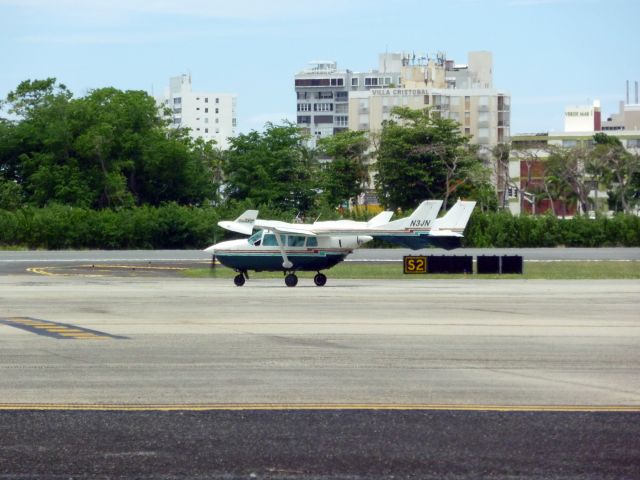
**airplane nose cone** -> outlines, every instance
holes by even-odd
[[[215,246],[217,245],[212,245],[203,250],[203,251],[207,252],[211,254],[215,254]]]

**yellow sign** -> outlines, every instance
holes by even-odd
[[[406,274],[427,274],[427,256],[403,256],[404,272]]]

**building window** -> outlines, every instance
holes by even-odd
[[[430,101],[430,99],[429,95],[424,95],[424,103],[425,105],[429,105]]]
[[[205,113],[208,113],[209,109],[207,108],[205,108]]]
[[[217,117],[215,120],[216,125],[217,124],[219,123],[219,119]]]
[[[470,136],[471,135],[470,128],[466,128],[464,129],[464,133],[466,136]]]
[[[359,86],[359,78],[352,78],[351,81],[351,85],[355,87]]]
[[[178,105],[181,104],[181,97],[177,97],[173,99],[173,101],[174,105]]]
[[[208,128],[205,128],[205,133],[208,133],[209,132]]]
[[[329,91],[330,92],[318,92],[317,97],[319,99],[332,99],[333,97],[333,93]]]
[[[322,112],[327,111],[333,111],[333,104],[331,103],[318,103],[314,104],[314,111]]]
[[[219,98],[216,98],[215,101],[216,104],[219,104]]]
[[[209,101],[208,97],[205,97],[204,101],[205,99],[205,103],[208,103],[208,99]]]
[[[326,86],[330,86],[331,84],[330,79],[326,78],[322,79],[295,79],[295,87],[305,87]]]
[[[340,78],[335,78],[331,79],[331,86],[344,86],[344,79]]]
[[[307,103],[301,103],[297,104],[297,111],[311,111],[311,104]]]
[[[219,108],[215,108],[215,113],[218,114],[219,112]]]
[[[206,117],[205,116],[204,123],[209,123],[209,119],[210,118]]]

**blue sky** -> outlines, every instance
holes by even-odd
[[[379,52],[410,51],[433,54],[441,50],[458,63],[466,63],[467,51],[488,50],[494,53],[494,86],[508,90],[512,97],[512,133],[562,130],[564,106],[601,100],[605,116],[618,111],[618,102],[625,97],[625,80],[640,80],[640,0],[406,0],[399,2],[372,0],[233,0],[0,0],[0,95],[1,99],[24,79],[56,77],[77,95],[105,86],[160,92],[166,87],[170,76],[191,72],[195,91],[237,93],[239,131],[260,130],[266,121],[278,122],[284,118],[295,119],[295,96],[292,77],[314,59],[336,60],[339,67],[359,71],[376,68]]]

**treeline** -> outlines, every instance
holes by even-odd
[[[58,205],[43,208],[27,207],[14,211],[0,210],[0,245],[20,246],[36,249],[199,249],[221,240],[229,233],[217,227],[218,220],[237,217],[248,205],[238,205],[233,209],[181,206],[173,203],[158,207],[147,206],[116,210],[108,209],[98,210]],[[601,217],[594,219],[579,217],[565,220],[550,216],[513,216],[506,212],[483,213],[477,210],[473,215],[465,233],[463,246],[480,248],[497,247],[590,247],[613,246],[640,247],[640,217],[619,214],[612,218]],[[285,214],[263,207],[266,217],[288,220]],[[384,246],[379,241],[370,245]]]
[[[528,216],[530,215],[514,216],[505,211],[486,213],[475,211],[471,218],[466,230],[462,246],[480,248],[530,248],[553,247],[640,247],[640,217],[633,215],[618,214],[610,218],[603,216],[591,219],[586,216],[577,216],[570,219],[561,219],[552,215]]]
[[[262,217],[292,221],[295,217],[335,219],[343,212],[363,221],[374,212],[359,213],[339,208],[353,202],[373,185],[384,208],[408,212],[424,199],[443,199],[446,209],[459,198],[477,200],[476,212],[466,233],[465,245],[483,247],[640,245],[638,218],[560,220],[550,217],[512,217],[506,213],[495,214],[498,205],[490,168],[468,136],[461,135],[458,123],[430,112],[396,107],[378,134],[348,131],[318,140],[316,148],[310,148],[308,133],[292,124],[267,124],[263,132],[254,131],[229,139],[229,148],[223,152],[212,142],[191,139],[188,131],[171,126],[171,112],[160,112],[154,99],[145,92],[100,88],[76,99],[64,85],[52,79],[22,81],[0,104],[0,245],[55,249],[72,248],[202,248],[226,235],[216,227],[219,219],[232,219],[248,208],[258,208]],[[638,195],[636,170],[613,182],[631,179],[625,187],[626,209]],[[620,153],[619,143],[601,146],[598,152],[613,158],[628,158]],[[369,169],[372,157],[376,159],[374,179]]]
[[[410,209],[426,198],[443,198],[448,205],[457,197],[477,199],[483,208],[495,208],[496,200],[490,182],[490,173],[467,136],[462,135],[456,122],[422,111],[396,108],[392,119],[386,121],[380,135],[372,136],[364,132],[346,131],[318,141],[317,147],[310,148],[309,133],[290,123],[276,125],[268,123],[263,132],[252,131],[229,139],[229,149],[221,151],[213,141],[193,140],[187,130],[172,127],[172,111],[160,112],[154,99],[143,91],[123,91],[110,87],[91,90],[83,97],[75,98],[65,86],[50,79],[22,81],[0,105],[0,209],[14,210],[25,206],[44,207],[53,203],[91,209],[113,209],[147,205],[159,206],[167,202],[197,206],[225,206],[244,201],[257,205],[269,205],[280,211],[294,210],[309,216],[353,202],[374,182],[382,205],[391,209]],[[369,170],[372,155],[377,159],[375,180]]]

